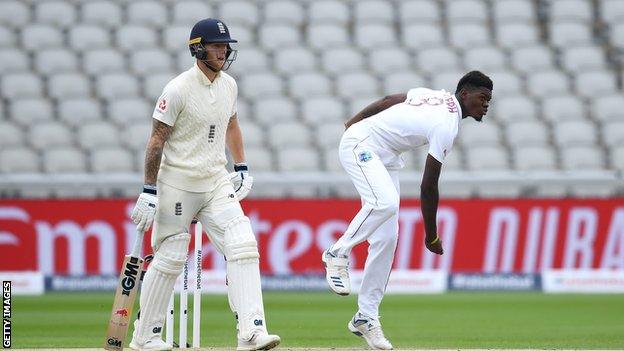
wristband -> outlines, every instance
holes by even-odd
[[[429,241],[429,245],[432,245],[438,242],[439,241],[440,241],[439,235],[436,235],[436,238],[430,242]]]
[[[143,188],[143,192],[146,193],[154,195],[157,195],[157,186],[155,185],[144,184]]]
[[[234,170],[235,172],[244,171],[248,171],[248,167],[246,163],[242,162],[240,163],[235,163],[234,166]]]

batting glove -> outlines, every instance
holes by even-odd
[[[145,232],[151,226],[154,219],[157,207],[158,201],[156,194],[156,186],[145,185],[143,193],[141,193],[131,214],[131,218],[136,225],[138,231]]]
[[[243,200],[247,196],[251,189],[253,184],[253,177],[249,175],[247,163],[238,163],[234,165],[234,172],[230,173],[230,180],[234,187],[236,195],[239,201]]]

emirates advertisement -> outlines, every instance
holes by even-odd
[[[439,269],[451,272],[510,273],[537,273],[551,269],[624,269],[624,199],[595,200],[559,199],[553,200],[442,200],[438,211],[438,229],[446,250],[442,257],[428,253],[423,244],[424,229],[418,200],[403,200],[401,204],[399,237],[394,264],[396,269],[426,270]],[[133,200],[3,200],[0,204],[0,271],[39,271],[46,275],[116,275],[124,255],[129,252],[135,235],[135,227],[128,217],[134,204]],[[338,238],[360,207],[359,200],[325,200],[247,200],[242,204],[250,220],[259,243],[262,274],[322,274],[321,252]],[[223,260],[204,235],[203,250],[203,269],[225,269]],[[363,269],[367,246],[364,242],[353,251],[351,265],[356,269]],[[150,252],[149,235],[145,235],[144,254]]]

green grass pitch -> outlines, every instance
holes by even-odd
[[[423,349],[457,349],[462,348],[497,349],[514,348],[539,349],[624,349],[624,295],[550,295],[539,293],[448,293],[439,295],[387,295],[381,307],[382,321],[386,335],[396,348]],[[37,348],[102,347],[113,297],[112,293],[52,293],[35,297],[15,296],[13,300],[13,348]],[[356,296],[342,297],[328,293],[284,293],[266,292],[265,307],[269,330],[283,337],[280,347],[351,348],[365,348],[365,342],[348,332],[346,325],[356,309]],[[235,323],[224,295],[204,295],[202,301],[202,347],[222,347],[233,348],[235,344]],[[192,319],[189,315],[189,343]],[[188,302],[192,305],[192,294]]]

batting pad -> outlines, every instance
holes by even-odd
[[[247,217],[239,217],[228,224],[225,233],[225,247],[227,262],[228,292],[231,306],[238,317],[238,339],[249,341],[258,333],[266,333],[266,324],[264,315],[259,267],[259,255],[256,240]]]
[[[162,242],[151,263],[145,275],[141,292],[140,303],[141,317],[140,317],[137,329],[134,334],[134,340],[136,344],[142,345],[148,340],[155,337],[160,338],[166,315],[168,303],[172,293],[176,279],[181,272],[187,257],[188,246],[190,239],[190,234],[186,233],[181,233],[167,238]]]

